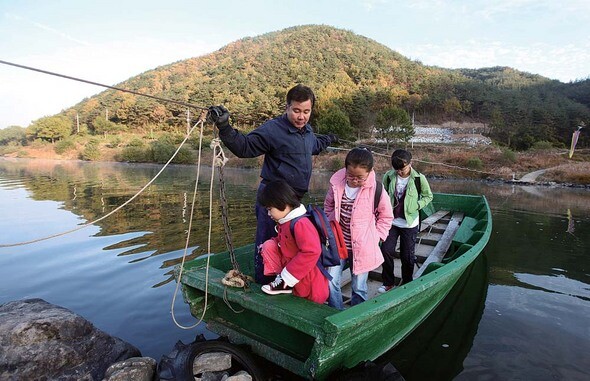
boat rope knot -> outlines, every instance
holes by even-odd
[[[222,284],[228,286],[233,287],[248,288],[249,283],[253,281],[253,278],[242,273],[238,270],[230,269],[221,280]]]
[[[210,146],[214,153],[214,165],[220,167],[224,166],[227,163],[228,159],[225,154],[221,145],[221,140],[218,138],[214,138],[211,142]]]

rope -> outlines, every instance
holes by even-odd
[[[108,85],[84,79],[71,76],[50,71],[32,67],[7,61],[0,60],[0,64],[10,65],[15,67],[33,71],[76,81],[102,87],[145,97],[164,102],[180,105],[186,107],[202,110],[208,110],[208,107],[205,107],[194,104],[156,96],[136,91]],[[248,122],[253,122],[260,123],[260,119],[249,118],[238,114],[232,113],[232,118],[238,119]]]
[[[197,177],[195,184],[188,231],[187,238],[178,274],[176,281],[176,285],[171,304],[171,312],[172,318],[176,326],[182,329],[191,329],[196,327],[203,321],[208,305],[208,293],[210,259],[211,248],[213,196],[213,186],[215,173],[214,168],[217,166],[221,168],[226,164],[228,160],[222,148],[220,138],[214,138],[211,142],[211,147],[213,151],[212,160],[212,167],[209,194],[209,223],[207,245],[207,260],[205,268],[205,291],[203,312],[195,324],[188,326],[184,326],[177,321],[174,311],[174,307],[180,286],[189,244],[191,230],[195,203],[196,203],[196,191],[198,186],[199,174],[199,169],[197,171]],[[240,271],[232,268],[224,277],[221,282],[225,285],[229,285],[235,287],[246,287],[250,278],[239,272]],[[206,116],[205,112],[201,118],[201,130],[199,144],[198,168],[200,168],[201,152],[202,148],[203,126],[202,122]],[[244,311],[237,311],[230,305],[226,295],[227,289],[225,289],[223,299],[232,311],[239,313]]]
[[[122,204],[102,217],[86,223],[76,228],[59,233],[44,237],[28,241],[9,244],[0,244],[0,248],[12,247],[25,245],[42,241],[61,236],[77,231],[99,222],[109,217],[124,207],[137,197],[155,181],[176,156],[189,137],[192,132],[199,123],[197,123],[186,135],[184,139],[170,158],[164,165],[157,174],[134,195]]]
[[[146,97],[157,100],[165,102],[172,103],[183,106],[203,110],[208,110],[208,108],[188,103],[166,98],[151,95],[131,90],[113,86],[103,84],[96,82],[74,77],[49,71],[31,67],[6,61],[0,59],[0,63],[20,68],[38,72],[63,78],[81,82],[98,86],[111,89]]]
[[[439,165],[451,168],[473,172],[483,174],[498,176],[498,172],[492,172],[482,171],[474,169],[453,165],[440,162],[435,162],[416,159],[412,157],[412,161],[418,162],[431,165]],[[385,157],[389,158],[392,154],[385,154],[373,151],[374,148],[379,148],[379,147],[368,145],[362,145],[367,147],[372,148],[371,152],[373,155]],[[351,150],[348,148],[330,147],[330,149],[334,150],[347,151]],[[348,144],[354,144],[354,142],[340,139],[340,141],[344,142]]]
[[[231,230],[229,226],[227,211],[227,202],[225,196],[225,192],[223,174],[223,167],[227,162],[228,160],[224,152],[219,138],[214,138],[211,143],[211,147],[214,153],[213,165],[219,167],[220,175],[220,196],[222,211],[222,217],[224,221],[224,227],[226,235],[226,241],[232,265],[232,269],[227,272],[221,281],[224,286],[246,288],[252,279],[252,278],[242,273],[237,262],[231,241]],[[235,311],[229,304],[229,302],[224,295],[224,300],[231,309]],[[212,207],[210,204],[210,211]]]
[[[209,259],[210,256],[207,257],[206,274],[205,284],[206,283],[204,308],[203,310],[203,314],[197,322],[190,326],[184,326],[177,321],[175,316],[174,309],[177,294],[180,287],[185,262],[188,250],[193,218],[200,173],[201,157],[201,152],[202,144],[204,119],[206,115],[202,114],[199,122],[201,126],[199,142],[199,150],[197,166],[197,173],[191,206],[191,211],[189,219],[189,224],[187,236],[184,249],[177,280],[176,281],[176,285],[171,304],[171,316],[176,326],[182,329],[191,329],[197,326],[202,322],[208,303],[208,296],[207,289],[208,281]],[[210,252],[210,239],[211,227],[209,230],[208,252]],[[210,205],[213,203],[210,197]],[[212,175],[211,183],[213,179],[213,173]],[[210,225],[211,223],[211,217],[210,219]]]

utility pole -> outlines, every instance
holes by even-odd
[[[187,107],[187,120],[186,118],[187,124],[187,129],[186,133],[188,134],[190,130],[190,111]]]
[[[80,114],[76,113],[76,120],[77,134],[81,133],[80,132],[79,123],[79,115]]]

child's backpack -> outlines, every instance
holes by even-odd
[[[301,217],[308,217],[318,232],[322,251],[317,264],[320,270],[328,280],[332,279],[325,267],[340,265],[340,259],[339,246],[335,235],[324,211],[321,207],[315,205],[309,204],[304,215],[295,218],[291,221],[290,228],[291,234],[294,235],[294,230],[295,224]]]

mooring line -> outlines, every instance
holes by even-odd
[[[86,223],[76,228],[59,233],[44,237],[28,241],[9,244],[0,244],[0,248],[12,247],[25,245],[42,241],[61,236],[80,230],[103,220],[112,215],[124,207],[137,197],[160,176],[160,175],[176,156],[189,137],[192,132],[202,121],[198,121],[186,135],[184,139],[170,158],[164,165],[157,174],[134,195],[122,204],[102,217]]]
[[[147,94],[138,92],[136,91],[108,85],[92,81],[70,76],[58,73],[36,68],[6,61],[0,59],[0,63],[20,68],[38,72],[50,75],[72,80],[94,85],[111,89],[129,93],[150,98],[161,101],[166,102],[172,103],[183,106],[203,110],[207,110],[209,108],[193,104]]]

